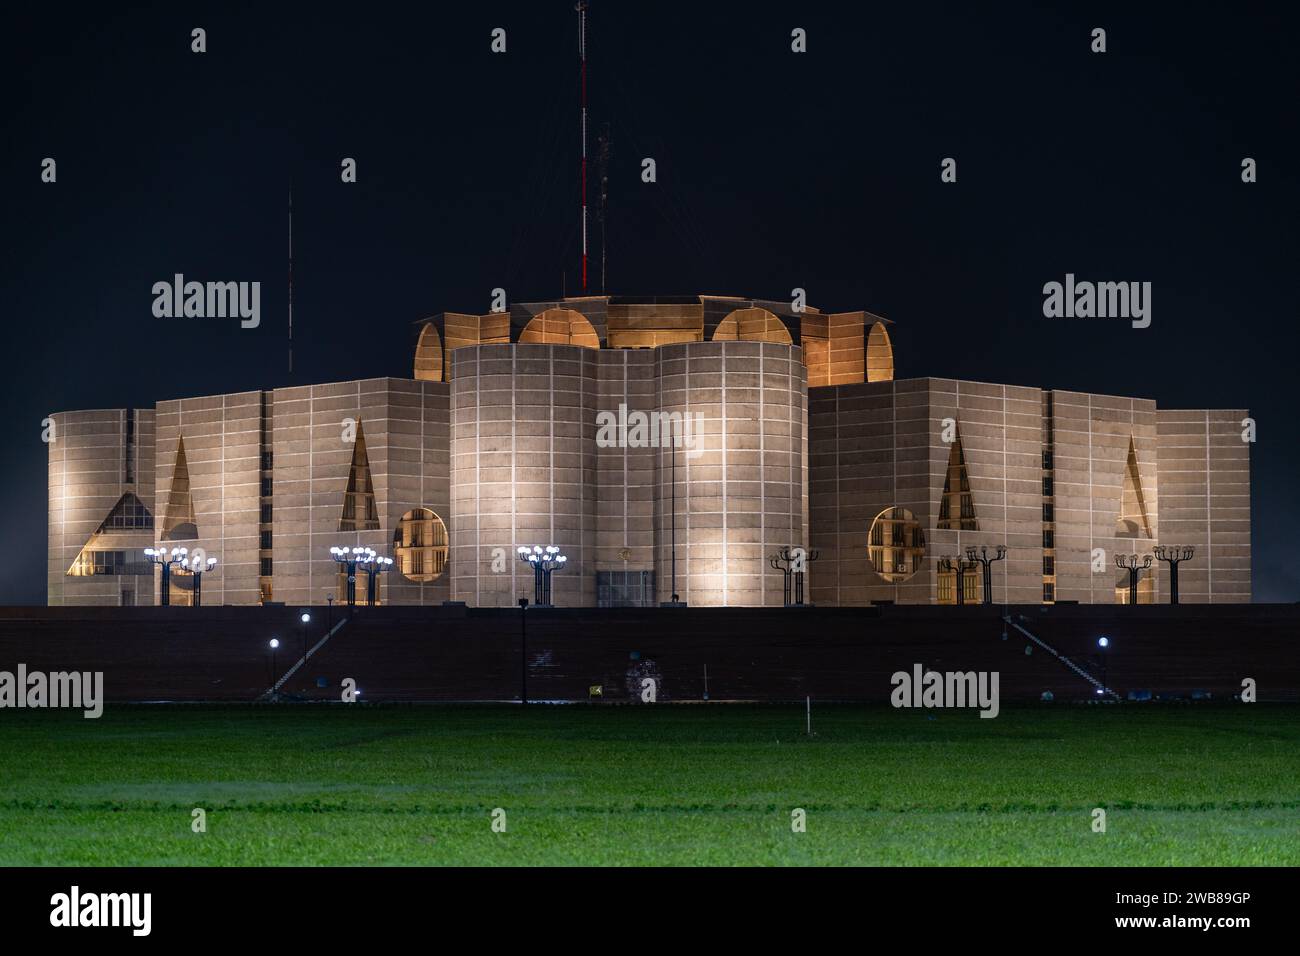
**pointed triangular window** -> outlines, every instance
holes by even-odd
[[[95,533],[118,532],[151,531],[154,526],[153,516],[141,500],[133,493],[127,492],[119,499]]]
[[[166,512],[163,524],[161,541],[198,539],[198,535],[190,489],[190,481],[183,439],[179,439]]]
[[[1152,537],[1145,501],[1142,482],[1137,460],[1134,441],[1131,436],[1124,476],[1121,504],[1121,511],[1116,523],[1115,536],[1129,538]]]
[[[978,521],[973,500],[960,434],[958,431],[950,447],[949,459],[939,507],[938,530],[978,531]]]
[[[352,460],[339,527],[339,532],[348,532],[379,529],[379,524],[362,423],[358,419]]]

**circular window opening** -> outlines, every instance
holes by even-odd
[[[446,524],[431,509],[417,508],[406,512],[398,522],[393,542],[394,558],[397,568],[406,579],[418,583],[426,583],[434,581],[443,574],[449,553]]]
[[[926,546],[923,529],[913,513],[904,508],[890,507],[879,513],[870,525],[868,554],[871,563],[877,574],[890,583],[899,583],[906,580],[922,568]]]

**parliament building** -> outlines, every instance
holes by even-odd
[[[160,603],[161,574],[143,549],[183,547],[218,560],[202,577],[203,604],[320,604],[343,596],[347,577],[329,549],[365,546],[395,561],[377,586],[380,604],[506,606],[533,595],[533,571],[516,557],[519,546],[556,545],[568,558],[552,580],[556,606],[647,606],[677,598],[692,606],[782,606],[785,575],[771,561],[783,549],[805,549],[807,601],[821,605],[974,603],[984,599],[982,570],[956,565],[968,547],[1007,550],[992,567],[991,600],[1011,604],[1128,602],[1130,579],[1114,558],[1149,555],[1160,544],[1194,549],[1178,574],[1182,603],[1251,600],[1249,443],[1242,439],[1246,410],[1164,410],[1154,400],[935,378],[895,379],[889,321],[866,312],[826,313],[785,303],[718,296],[624,297],[602,295],[519,305],[484,315],[445,313],[415,324],[413,377],[370,379],[159,401],[153,407],[57,412],[49,450],[48,599],[49,605],[148,605]],[[599,418],[637,415],[657,421],[694,423],[682,441],[599,440]],[[1167,566],[1157,561],[1139,577],[1139,603],[1168,601]],[[179,569],[168,576],[170,604],[191,603],[195,576]]]

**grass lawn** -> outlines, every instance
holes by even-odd
[[[98,721],[67,711],[0,711],[0,865],[452,864],[799,864],[1300,865],[1300,708],[1257,705],[1004,708],[996,720],[979,719],[975,711],[910,711],[876,707],[824,706],[813,711],[815,737],[805,737],[803,707],[723,705],[460,707],[336,705],[264,707],[109,706]],[[207,833],[191,832],[191,810],[207,811]],[[1107,833],[1093,833],[1091,810],[1107,810]],[[807,810],[806,833],[791,832],[793,808]],[[492,832],[493,808],[505,810],[506,833]]]

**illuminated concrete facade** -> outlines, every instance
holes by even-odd
[[[937,564],[942,556],[960,557],[968,546],[1007,547],[1007,558],[992,567],[993,600],[1001,604],[1052,601],[1111,604],[1126,597],[1128,574],[1115,566],[1115,555],[1150,554],[1156,545],[1194,546],[1196,557],[1180,568],[1180,601],[1225,603],[1250,601],[1249,444],[1241,440],[1246,411],[1168,411],[1150,400],[941,379],[912,379],[814,390],[811,400],[811,544],[822,552],[812,577],[812,599],[824,604],[901,603],[956,603]],[[914,514],[926,540],[925,571],[891,583],[876,570],[867,542],[874,518],[894,506]],[[963,462],[966,487],[955,493],[968,510],[951,509],[946,521],[940,511],[955,445]],[[1168,600],[1166,568],[1158,562],[1140,578],[1139,604]],[[971,571],[967,599],[982,599],[981,574]]]
[[[532,594],[532,573],[514,555],[519,545],[558,544],[570,561],[553,579],[556,605],[649,604],[678,598],[695,605],[782,605],[784,577],[768,561],[782,547],[812,549],[807,596],[818,604],[945,603],[983,598],[979,574],[957,575],[939,563],[971,546],[1007,547],[1008,559],[993,566],[994,601],[1114,603],[1128,597],[1115,554],[1149,554],[1157,544],[1196,546],[1179,579],[1183,602],[1250,600],[1249,445],[1240,439],[1244,411],[1164,411],[1154,401],[942,379],[894,380],[895,358],[886,321],[865,312],[829,314],[767,301],[711,296],[624,299],[601,296],[522,304],[484,315],[445,313],[415,324],[414,379],[375,379],[162,401],[155,408],[59,413],[50,449],[49,598],[50,604],[157,604],[160,580],[141,552],[156,540],[217,556],[219,565],[202,578],[205,604],[317,603],[345,589],[330,546],[367,546],[398,560],[379,588],[382,603],[510,606]],[[1141,584],[1139,601],[1166,600],[1166,571],[1157,563]],[[171,603],[190,603],[192,576],[172,574]]]

